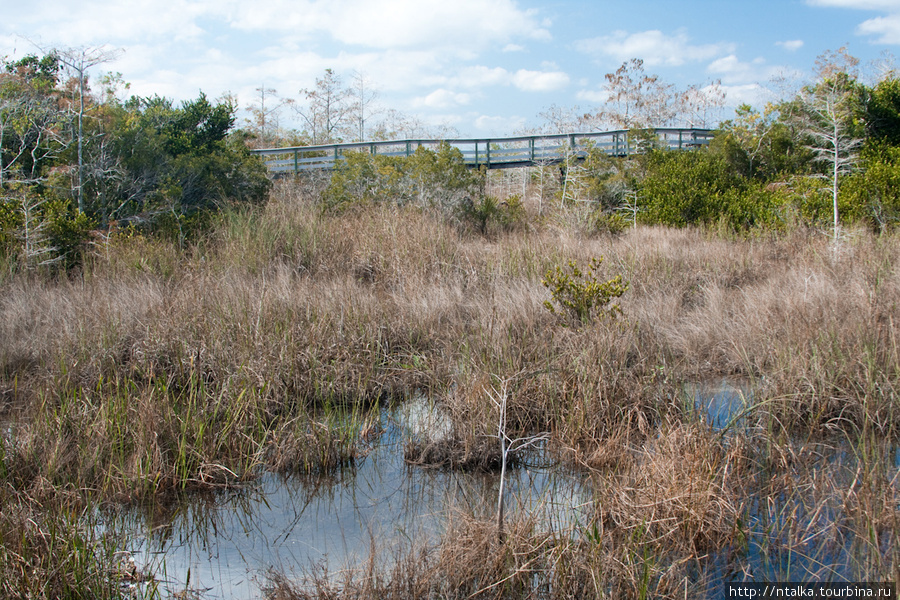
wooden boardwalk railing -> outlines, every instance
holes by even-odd
[[[379,155],[409,157],[419,147],[434,149],[445,142],[460,150],[466,164],[473,168],[484,166],[489,169],[555,164],[563,161],[568,157],[584,157],[590,144],[612,156],[626,156],[638,148],[628,129],[604,132],[522,136],[516,137],[481,139],[405,140],[362,142],[252,150],[254,154],[262,155],[271,174],[298,173],[302,171],[334,168],[336,162],[346,152],[366,152]],[[712,138],[714,131],[707,129],[677,128],[656,128],[655,133],[661,144],[672,149],[689,149],[707,145]]]

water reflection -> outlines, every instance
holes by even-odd
[[[263,474],[252,489],[237,493],[221,494],[207,502],[194,501],[155,518],[135,513],[119,520],[119,525],[134,542],[133,551],[137,563],[155,574],[165,595],[187,589],[201,592],[204,598],[259,598],[263,576],[270,567],[289,574],[326,560],[330,570],[363,566],[373,552],[376,562],[386,567],[405,541],[436,541],[453,510],[486,518],[494,512],[499,483],[495,475],[451,472],[407,466],[403,460],[403,445],[408,434],[407,415],[394,412],[386,417],[385,431],[373,451],[354,467],[332,478],[314,481]],[[507,510],[527,510],[549,526],[566,526],[586,516],[590,498],[581,477],[535,466],[515,470],[507,473]],[[413,427],[422,421],[417,415]]]
[[[436,542],[455,511],[487,519],[494,513],[499,484],[496,475],[411,467],[403,462],[404,443],[412,436],[444,436],[439,412],[422,400],[383,414],[381,436],[368,455],[354,466],[328,478],[312,479],[263,474],[253,487],[159,508],[156,512],[132,512],[115,523],[132,540],[136,561],[157,576],[164,597],[190,588],[205,598],[259,598],[269,568],[294,577],[325,561],[331,574],[345,568],[360,568],[372,557],[378,566],[388,567],[411,542]],[[864,448],[842,439],[813,441],[760,439],[746,454],[753,463],[740,490],[742,508],[734,542],[697,558],[692,580],[704,583],[697,593],[711,598],[724,596],[727,582],[747,581],[874,580],[897,544],[896,529],[882,527],[897,510],[900,449],[886,442]],[[590,481],[540,461],[539,456],[507,474],[507,513],[524,512],[534,517],[541,529],[563,531],[589,524],[595,512]],[[729,445],[766,433],[749,426],[746,388],[726,383],[694,387],[692,396],[702,421],[717,431],[728,431],[722,442]]]
[[[722,380],[693,385],[688,387],[688,393],[694,398],[694,406],[700,416],[716,430],[722,430],[730,426],[741,425],[746,418],[745,413],[750,405],[750,399],[749,386],[738,382],[727,380]]]

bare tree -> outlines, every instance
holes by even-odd
[[[622,64],[615,72],[606,74],[606,89],[609,93],[610,117],[617,126],[625,128],[642,127],[648,125],[645,121],[643,112],[646,101],[645,93],[649,86],[657,84],[658,77],[645,74],[642,60],[635,58]]]
[[[316,80],[316,85],[314,89],[304,89],[300,92],[306,99],[307,103],[305,107],[296,109],[306,124],[306,129],[314,144],[328,143],[339,140],[346,131],[352,107],[350,102],[351,91],[343,87],[341,79],[332,69],[326,69],[323,78]]]
[[[0,190],[2,190],[4,185],[6,172],[12,165],[16,159],[15,157],[11,158],[8,164],[4,163],[3,154],[4,143],[8,138],[8,132],[11,133],[15,124],[15,120],[17,116],[21,111],[23,103],[22,98],[15,94],[7,94],[2,81],[0,81]],[[1,74],[0,78],[4,78]]]
[[[36,89],[32,82],[14,75],[0,76],[0,147],[6,151],[0,153],[0,188],[12,178],[24,183],[37,183],[42,176],[42,169],[45,164],[60,154],[68,145],[60,134],[63,119],[55,96]]]
[[[553,104],[548,108],[537,115],[543,120],[544,124],[540,132],[548,135],[557,134],[564,134],[574,132],[579,122],[578,114],[579,110],[577,106],[570,108],[563,107]]]
[[[293,99],[285,99],[279,98],[275,89],[266,87],[264,83],[255,90],[259,95],[258,103],[252,104],[246,108],[250,113],[252,118],[247,120],[259,131],[259,138],[261,147],[266,147],[269,142],[273,128],[277,130],[278,126],[278,114],[282,108],[293,103]]]
[[[498,495],[497,524],[498,542],[502,544],[504,539],[504,504],[505,476],[510,455],[549,439],[549,434],[545,432],[536,435],[516,438],[511,438],[507,432],[507,408],[509,392],[509,379],[501,379],[499,391],[492,387],[487,393],[492,402],[499,411],[498,432],[496,436],[500,442],[501,450],[501,464],[500,483]]]
[[[657,76],[644,76],[642,97],[638,107],[638,125],[653,127],[663,127],[671,125],[678,113],[679,109],[678,103],[679,97],[675,90],[675,86],[663,81]]]
[[[829,50],[818,56],[815,61],[814,73],[818,81],[823,81],[832,80],[842,77],[847,77],[853,80],[857,79],[859,75],[859,59],[849,54],[846,47],[841,47],[835,51]]]
[[[83,193],[84,173],[84,162],[83,158],[85,103],[87,71],[94,66],[114,60],[122,54],[123,50],[119,49],[110,49],[105,46],[94,47],[82,46],[78,47],[53,51],[61,63],[67,66],[77,78],[78,88],[77,139],[77,199],[79,212],[84,212],[84,197]]]
[[[678,97],[678,109],[687,127],[711,127],[718,119],[720,111],[725,104],[726,93],[721,86],[721,81],[717,80],[702,88],[695,85],[690,86]]]
[[[349,95],[352,100],[351,110],[356,124],[356,134],[357,141],[365,141],[367,132],[367,121],[377,113],[373,104],[378,97],[378,92],[373,87],[369,78],[362,73],[355,71],[353,79],[353,85],[350,89]]]
[[[851,171],[857,161],[856,151],[862,145],[863,139],[852,136],[852,108],[850,92],[838,77],[836,80],[826,80],[805,93],[802,99],[807,110],[804,126],[804,131],[814,142],[807,148],[815,154],[815,160],[828,166],[827,178],[831,181],[833,207],[833,220],[834,240],[838,241],[839,231],[838,198],[840,177]]]

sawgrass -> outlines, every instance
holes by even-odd
[[[546,452],[555,460],[596,475],[597,514],[577,532],[546,532],[525,517],[510,520],[504,548],[488,547],[489,525],[472,518],[450,529],[437,548],[418,548],[431,562],[399,556],[396,573],[346,581],[343,594],[362,585],[369,597],[410,597],[413,591],[458,589],[476,597],[567,596],[598,593],[673,596],[713,573],[709,557],[735,538],[747,548],[814,555],[823,546],[798,546],[826,535],[841,518],[853,532],[860,571],[886,577],[895,569],[897,469],[884,450],[898,430],[900,279],[897,234],[854,233],[835,243],[812,230],[730,237],[704,230],[638,227],[615,236],[588,234],[573,209],[548,209],[529,226],[484,237],[418,209],[376,204],[329,214],[305,189],[282,182],[265,208],[225,212],[208,238],[183,252],[171,244],[125,231],[113,233],[94,248],[81,274],[68,278],[14,272],[0,279],[0,407],[16,434],[2,446],[0,481],[14,495],[48,505],[59,497],[139,503],[177,492],[244,485],[263,469],[315,478],[353,465],[368,449],[378,408],[417,392],[429,394],[449,417],[451,433],[443,442],[407,445],[407,460],[419,466],[496,470],[496,412],[488,392],[498,379],[510,382],[506,424],[512,438],[547,432]],[[619,300],[620,317],[571,323],[546,310],[545,273],[573,261],[583,265],[602,255],[602,281],[621,275],[629,287]],[[752,401],[742,422],[754,451],[723,434],[702,429],[684,383],[725,376],[747,380]],[[804,444],[837,435],[859,451],[859,473],[845,494],[838,473],[809,467]],[[765,536],[748,529],[751,500],[789,480],[791,485],[767,514]],[[7,540],[3,569],[14,569],[14,546]],[[482,556],[475,574],[462,568],[467,555]],[[273,593],[301,593],[282,579]],[[786,524],[799,519],[807,529],[797,532]]]

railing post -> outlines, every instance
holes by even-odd
[[[490,169],[491,160],[490,157],[490,140],[487,140],[486,143],[485,159],[487,168]]]
[[[295,150],[293,154],[294,156],[294,173],[296,176],[299,172],[299,151]]]
[[[535,161],[535,140],[533,136],[529,140],[529,151],[530,161],[533,165]]]

